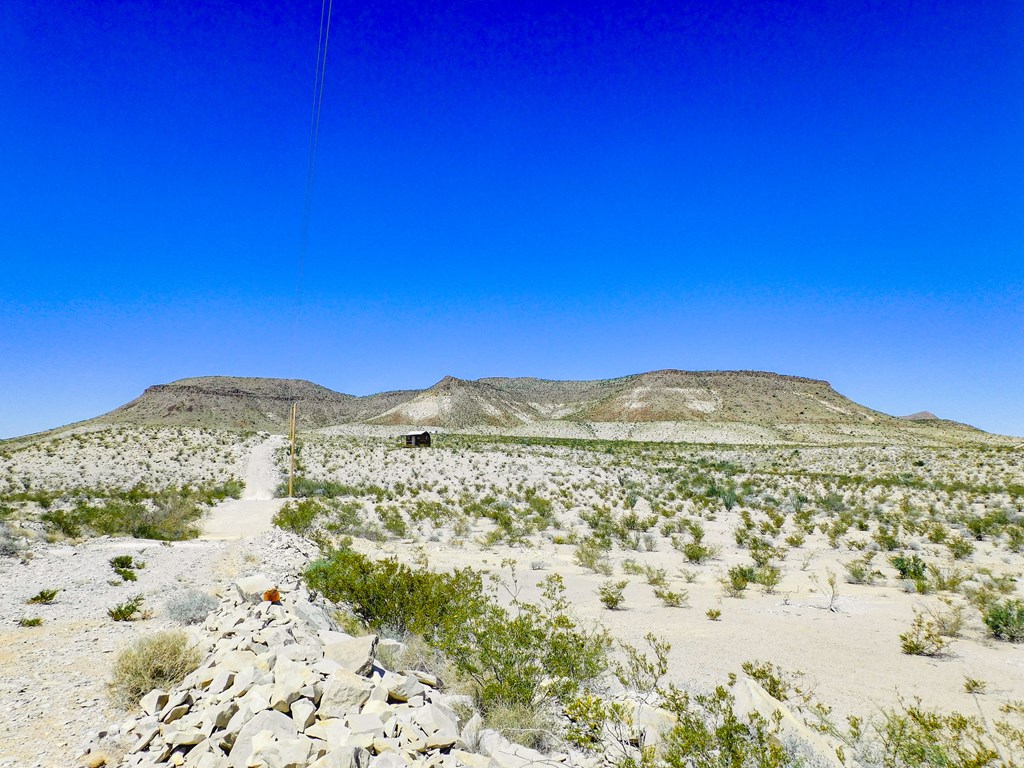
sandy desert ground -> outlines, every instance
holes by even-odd
[[[440,435],[429,449],[397,448],[393,429],[359,427],[302,435],[298,460],[301,493],[315,497],[321,510],[315,527],[330,537],[350,535],[357,550],[443,569],[468,566],[490,572],[508,587],[514,562],[523,597],[538,594],[534,584],[549,573],[561,574],[578,616],[605,625],[614,637],[641,646],[648,631],[671,642],[669,677],[689,690],[703,690],[720,683],[747,661],[767,660],[800,677],[837,722],[917,698],[928,707],[996,718],[1002,705],[1024,698],[1024,647],[992,637],[977,605],[1019,597],[1024,547],[1024,466],[1019,446],[723,445],[532,439],[493,435]],[[288,462],[281,437],[200,430],[115,427],[51,439],[0,453],[4,541],[13,543],[0,558],[0,577],[12,598],[0,606],[0,704],[13,714],[0,750],[0,765],[68,765],[86,735],[123,717],[104,696],[114,652],[142,631],[171,624],[161,602],[178,589],[218,590],[230,575],[269,569],[291,579],[305,562],[296,549],[281,552],[283,535],[270,529],[270,519],[285,501],[271,498]],[[69,489],[195,486],[245,479],[241,498],[222,501],[204,518],[204,539],[168,544],[132,538],[68,538],[38,519],[47,510],[73,509],[82,500]],[[949,631],[937,656],[901,653],[901,635],[909,632],[916,615]],[[114,623],[105,615],[108,606],[138,591],[154,614],[144,622]],[[109,557],[128,551],[147,562],[135,586],[110,578]],[[610,611],[598,597],[601,586],[623,582],[621,607]],[[26,599],[45,587],[61,590],[53,606],[27,606]],[[31,614],[44,619],[40,627],[19,627],[17,621]],[[983,682],[984,693],[967,693],[967,679]]]

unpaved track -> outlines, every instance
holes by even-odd
[[[274,458],[276,453],[285,442],[284,436],[273,436],[253,448],[248,460],[245,478],[246,485],[241,498],[226,500],[212,509],[203,524],[203,532],[200,538],[208,540],[237,540],[261,534],[271,529],[273,517],[286,500],[273,498],[278,481],[278,473]]]

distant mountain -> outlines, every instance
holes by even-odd
[[[211,376],[185,379],[147,388],[141,396],[98,419],[105,422],[173,425],[265,430],[278,432],[287,431],[292,403],[299,403],[304,429],[361,421],[375,415],[412,396],[416,392],[386,392],[363,398],[339,393],[305,380]]]
[[[303,429],[353,423],[418,426],[460,429],[477,426],[513,428],[540,422],[627,423],[664,422],[742,423],[768,425],[805,424],[893,424],[900,420],[860,405],[839,394],[826,381],[754,371],[721,371],[695,372],[663,370],[612,379],[589,381],[556,381],[531,378],[488,378],[472,381],[446,377],[426,390],[401,390],[360,397],[339,393],[308,381],[261,378],[199,377],[150,387],[138,398],[96,420],[103,422],[186,425],[286,431],[292,402],[298,403]]]
[[[827,382],[763,372],[694,372],[664,370],[607,380],[593,381],[551,381],[527,378],[492,378],[469,381],[448,377],[386,412],[370,419],[370,423],[415,425],[459,428],[474,425],[510,427],[553,419],[590,422],[641,422],[666,421],[737,422],[772,424],[789,423],[880,423],[894,418],[864,407],[835,392]]]
[[[920,411],[909,415],[900,417],[901,419],[909,421],[934,421],[940,419],[936,415],[928,411]]]

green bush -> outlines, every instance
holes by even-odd
[[[1016,599],[1011,599],[1001,602],[992,604],[984,613],[983,620],[992,632],[994,636],[1000,639],[1012,642],[1024,642],[1024,600]]]
[[[926,656],[941,656],[945,653],[946,642],[933,621],[926,620],[922,614],[915,612],[915,618],[910,630],[900,635],[901,650],[904,654]]]
[[[926,565],[920,556],[916,554],[908,556],[904,553],[890,558],[890,562],[898,571],[902,579],[909,579],[915,581],[924,581],[926,578]]]
[[[681,607],[687,604],[689,597],[688,591],[684,589],[677,591],[662,587],[654,588],[654,595],[667,607]]]
[[[610,576],[612,572],[612,567],[607,555],[607,550],[596,541],[592,539],[577,546],[574,555],[574,561],[582,567],[587,568],[597,573]]]
[[[974,550],[974,545],[968,540],[960,536],[956,536],[947,540],[947,547],[954,559],[960,560],[965,558],[972,554]]]
[[[787,749],[780,738],[778,725],[754,713],[744,718],[734,710],[735,699],[726,687],[720,686],[710,693],[693,696],[670,687],[662,706],[677,717],[677,724],[664,734],[663,742],[659,748],[659,765],[693,768],[739,768],[743,766],[756,766],[760,768],[783,768],[799,764],[796,756]]]
[[[321,514],[324,510],[323,506],[317,501],[312,499],[304,499],[298,502],[293,501],[285,503],[272,518],[272,523],[276,526],[300,535],[304,535],[309,532],[317,516]]]
[[[28,604],[42,604],[49,605],[54,603],[59,590],[55,589],[43,589],[27,601]]]
[[[48,509],[39,517],[51,529],[73,538],[85,535],[128,535],[138,538],[162,540],[182,540],[196,537],[199,533],[198,522],[202,515],[204,506],[209,506],[229,496],[240,493],[242,485],[241,481],[230,481],[224,484],[192,488],[187,486],[153,491],[141,484],[127,490],[76,489],[64,493],[75,501],[74,509]]]
[[[141,595],[137,595],[124,602],[116,605],[108,609],[108,615],[115,621],[131,621],[139,617],[144,597]]]
[[[134,706],[143,695],[156,688],[167,690],[178,684],[191,672],[197,668],[201,659],[199,652],[190,642],[186,634],[180,631],[162,631],[140,638],[132,645],[120,653],[115,663],[110,689],[111,696],[118,703],[126,708]]]
[[[133,555],[119,555],[110,559],[109,562],[113,569],[129,569],[134,567]]]
[[[628,583],[626,580],[614,581],[610,579],[604,582],[600,585],[598,590],[599,598],[603,605],[610,610],[618,610],[624,601],[624,590]]]
[[[994,731],[978,718],[957,713],[948,714],[924,709],[918,705],[904,706],[900,709],[885,711],[877,730],[877,738],[870,748],[866,764],[883,766],[887,768],[1014,768],[1019,762],[1005,759],[998,750],[999,745],[1009,755],[1020,749],[1020,732],[1005,720],[997,722]]]
[[[332,551],[328,556],[310,564],[305,573],[307,584],[333,602],[346,604],[360,621],[371,628],[385,630],[396,635],[413,634],[422,636],[431,642],[455,637],[469,623],[484,613],[488,604],[481,575],[467,568],[449,573],[439,573],[424,569],[413,569],[393,559],[373,560],[347,548]]]
[[[468,568],[445,573],[410,568],[392,559],[376,561],[345,548],[311,564],[304,575],[309,587],[335,602],[346,604],[356,617],[370,628],[398,635],[419,635],[449,658],[459,673],[472,681],[475,697],[485,713],[498,706],[533,705],[539,697],[567,698],[606,669],[608,639],[603,632],[588,632],[579,627],[569,611],[560,577],[553,575],[543,582],[544,596],[539,605],[516,601],[507,609],[497,604],[486,594],[480,574]]]
[[[23,617],[18,620],[18,625],[22,627],[37,627],[42,625],[43,621],[42,617]]]

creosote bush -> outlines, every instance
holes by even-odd
[[[1024,642],[1024,600],[1016,599],[1011,599],[1002,602],[994,603],[984,612],[983,620],[996,638],[1012,642]]]
[[[545,700],[566,700],[607,669],[608,636],[602,631],[582,629],[570,612],[561,577],[552,574],[541,583],[544,595],[538,605],[514,599],[508,609],[498,604],[484,587],[482,576],[469,568],[446,573],[410,567],[391,559],[375,561],[349,549],[338,549],[310,565],[305,575],[308,586],[336,603],[343,604],[367,627],[397,636],[418,635],[444,655],[468,684],[484,715],[499,708],[537,705]]]
[[[902,652],[909,655],[932,656],[940,656],[945,652],[946,642],[935,623],[925,618],[923,614],[915,612],[915,617],[910,630],[900,635],[900,643]]]
[[[303,499],[299,501],[291,501],[284,504],[272,518],[272,523],[276,526],[300,535],[308,534],[317,516],[324,512],[324,505],[313,499]]]
[[[191,672],[197,668],[201,659],[198,649],[193,646],[184,632],[176,630],[157,632],[140,638],[120,653],[115,663],[110,689],[111,696],[120,705],[127,708],[137,705],[139,698],[155,688],[169,689],[180,682]]]
[[[599,599],[606,608],[610,610],[615,610],[619,609],[624,601],[624,589],[628,585],[628,581],[624,580],[614,581],[610,579],[604,582],[599,586],[598,591]]]

